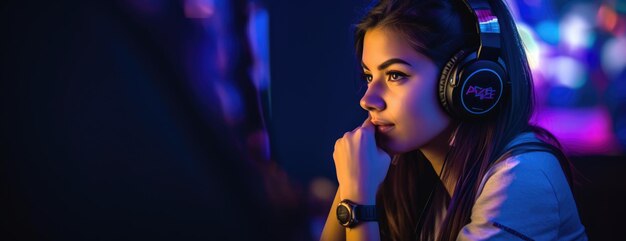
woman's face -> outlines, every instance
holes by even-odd
[[[439,105],[436,93],[439,71],[435,64],[430,59],[414,50],[400,35],[389,29],[381,28],[374,28],[367,31],[364,37],[363,45],[362,64],[365,78],[368,82],[368,88],[360,102],[361,107],[368,111],[376,128],[376,134],[379,146],[391,154],[405,153],[425,146],[444,131],[451,121]]]

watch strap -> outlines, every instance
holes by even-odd
[[[356,205],[355,210],[355,218],[359,221],[378,221],[378,216],[377,212],[376,205]]]

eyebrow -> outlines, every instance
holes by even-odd
[[[409,66],[413,66],[412,65],[408,63],[408,62],[398,58],[393,58],[386,61],[379,65],[377,69],[380,70],[386,69],[388,67],[393,64],[404,64]],[[362,62],[361,64],[363,68],[364,68],[367,70],[371,70]]]

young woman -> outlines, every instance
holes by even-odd
[[[570,189],[572,174],[569,163],[560,150],[558,142],[549,132],[529,124],[533,108],[532,79],[523,47],[511,15],[501,0],[475,1],[455,0],[381,0],[375,4],[356,27],[356,53],[362,65],[367,88],[360,104],[370,114],[363,124],[337,140],[333,154],[339,186],[322,235],[323,240],[587,240],[586,234],[577,214],[577,208]]]

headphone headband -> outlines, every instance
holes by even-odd
[[[476,18],[476,28],[479,35],[479,46],[477,54],[477,58],[486,60],[497,61],[500,53],[500,27],[498,19],[491,9],[491,8],[487,1],[483,0],[466,0],[465,2],[467,6]]]

